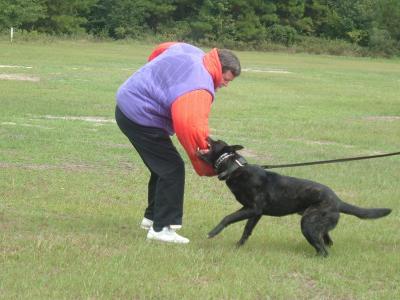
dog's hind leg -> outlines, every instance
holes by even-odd
[[[304,236],[309,243],[314,247],[317,252],[317,254],[325,257],[329,255],[325,245],[323,237],[325,235],[322,224],[324,223],[323,217],[321,216],[321,212],[316,209],[306,210],[301,220],[301,229]]]
[[[339,220],[340,214],[339,212],[333,211],[329,211],[331,212],[327,212],[324,216],[324,219],[322,223],[323,225],[323,236],[324,244],[329,247],[333,247],[333,242],[328,232],[335,228]]]
[[[323,240],[321,236],[322,235],[317,232],[315,232],[312,228],[302,227],[302,232],[304,236],[310,244],[314,247],[317,252],[317,254],[324,257],[328,256],[328,252],[326,248],[325,247]]]
[[[329,247],[331,247],[333,244],[333,242],[328,233],[327,233],[323,235],[324,244]]]
[[[240,240],[238,241],[237,246],[242,246],[247,240],[252,233],[253,230],[256,225],[262,216],[263,215],[258,215],[248,220],[244,229],[244,231]]]
[[[333,205],[328,202],[323,202],[322,204],[309,207],[304,213],[301,222],[301,227],[303,235],[305,236],[307,240],[317,251],[318,255],[327,256],[328,252],[326,246],[332,246],[333,242],[330,237],[328,233],[330,230],[334,229],[338,222],[340,214]]]

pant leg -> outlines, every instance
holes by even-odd
[[[183,200],[185,177],[183,160],[175,169],[160,176],[159,180],[157,184],[155,201],[154,206],[154,222],[153,226],[157,232],[157,230],[161,230],[164,226],[173,225],[182,225],[183,209]]]
[[[151,220],[155,219],[154,218],[154,210],[156,191],[157,185],[159,177],[156,173],[151,172],[150,179],[148,185],[148,205],[143,216]]]
[[[117,107],[116,110],[116,117],[117,123],[121,130],[128,138],[151,173],[149,184],[148,206],[144,215],[153,220],[155,229],[174,224],[178,225],[182,224],[185,175],[184,163],[174,145],[166,132],[158,128],[141,126],[129,120]]]

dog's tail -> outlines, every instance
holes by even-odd
[[[353,215],[359,218],[364,219],[373,219],[380,218],[386,216],[391,213],[392,210],[387,208],[363,208],[359,207],[343,202],[341,202],[339,208],[340,212],[347,214]]]

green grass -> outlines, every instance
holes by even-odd
[[[234,224],[214,239],[208,241],[206,234],[221,218],[239,207],[225,185],[214,178],[198,178],[188,162],[183,234],[192,240],[185,246],[167,245],[145,242],[145,232],[138,227],[145,207],[148,172],[113,121],[115,91],[123,81],[146,61],[152,45],[125,43],[66,42],[9,44],[3,41],[0,45],[0,65],[30,66],[30,69],[0,67],[0,74],[40,77],[39,82],[0,79],[0,299],[357,299],[395,299],[399,296],[400,195],[399,176],[400,158],[396,157],[341,164],[277,170],[283,174],[306,178],[327,184],[348,202],[367,207],[392,207],[393,213],[382,220],[366,221],[343,215],[332,235],[335,244],[328,259],[319,259],[301,235],[298,216],[262,219],[246,245],[238,250],[234,244],[240,237],[244,223]],[[218,92],[210,119],[211,134],[228,142],[245,145],[243,153],[252,163],[275,164],[400,151],[400,101],[399,96],[400,60],[395,60],[247,52],[238,52],[243,68],[263,70],[284,70],[291,73],[245,72],[227,88]],[[105,122],[91,122],[70,117],[102,117]]]

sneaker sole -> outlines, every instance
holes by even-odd
[[[191,241],[190,240],[184,241],[174,241],[176,240],[170,241],[164,240],[148,237],[147,236],[146,241],[151,242],[157,242],[171,244],[187,244]]]
[[[147,237],[146,242],[152,243],[150,242],[154,242],[168,244],[187,244],[191,241],[185,242],[168,241],[160,240],[148,238]]]
[[[180,230],[182,227],[182,225],[170,225],[171,229],[175,230],[176,231]],[[141,228],[145,230],[149,230],[150,229],[152,225],[149,226],[141,224],[140,227]]]

